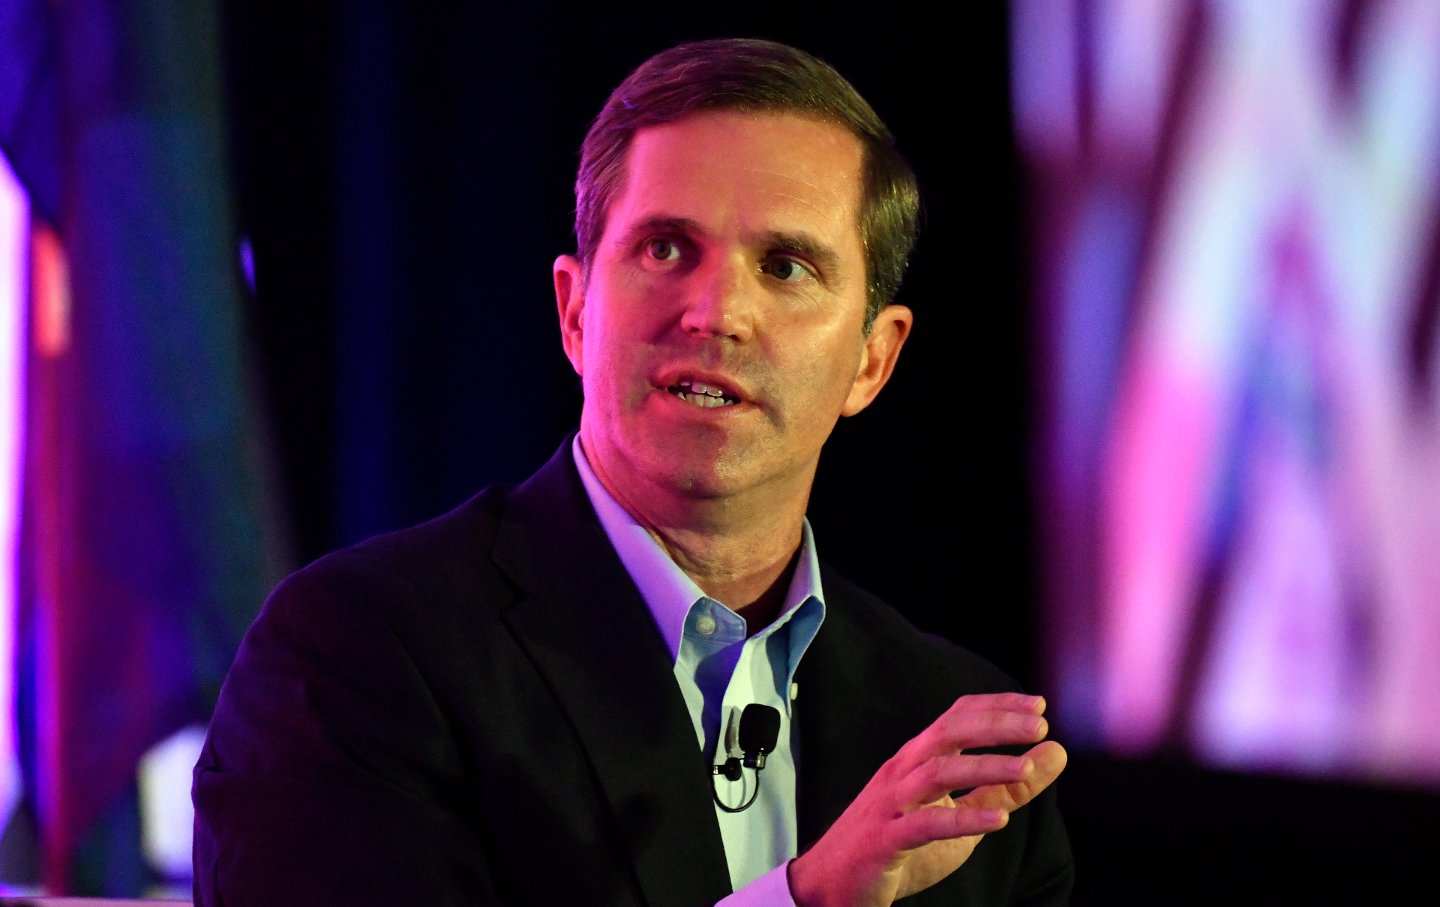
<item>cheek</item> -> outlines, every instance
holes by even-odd
[[[805,349],[803,358],[798,359],[791,367],[794,410],[792,414],[806,421],[817,424],[831,425],[846,405],[851,393],[858,364],[851,350],[837,350],[833,347],[817,346]]]
[[[584,390],[591,403],[606,407],[626,408],[633,405],[635,398],[643,393],[643,379],[646,364],[643,351],[620,326],[603,319],[597,319],[596,329],[587,331],[584,349],[585,370],[582,376]]]
[[[841,338],[838,331],[824,331],[809,335],[795,352],[803,372],[812,376],[814,383],[841,391],[847,391],[858,372],[863,345],[860,341],[852,338],[851,332],[847,330]]]
[[[631,343],[644,338],[653,338],[667,321],[676,293],[672,287],[661,285],[640,275],[630,279],[612,274],[608,278],[600,304],[591,306],[587,313],[591,320],[585,326],[602,337],[607,347]]]

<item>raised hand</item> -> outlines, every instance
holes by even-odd
[[[1030,802],[1061,774],[1068,758],[1059,742],[1044,740],[1048,730],[1042,697],[1014,693],[965,695],[888,760],[832,826],[812,847],[789,864],[789,885],[799,907],[878,907],[931,886],[962,866],[985,834],[1006,826],[1010,813]],[[1035,743],[1022,756],[972,752],[1001,745]]]

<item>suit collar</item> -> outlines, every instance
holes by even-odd
[[[568,438],[549,462],[512,495],[495,548],[495,560],[527,593],[503,616],[563,706],[586,749],[648,903],[715,902],[730,892],[729,874],[711,800],[711,779],[706,761],[695,744],[694,731],[662,639],[644,603],[601,529],[575,471]]]

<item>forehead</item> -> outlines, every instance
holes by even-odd
[[[859,139],[840,125],[791,113],[718,111],[691,115],[675,122],[638,129],[628,150],[625,177],[608,214],[606,231],[652,217],[684,218],[718,230],[805,230],[819,233],[829,241],[858,248],[863,149]]]

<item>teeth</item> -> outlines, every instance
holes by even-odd
[[[693,395],[681,393],[681,398],[703,408],[711,408],[722,407],[728,405],[723,397],[717,397],[705,395]]]
[[[735,401],[727,400],[724,391],[698,382],[682,381],[673,388],[678,397],[702,408],[712,408],[732,405]]]

